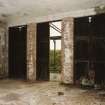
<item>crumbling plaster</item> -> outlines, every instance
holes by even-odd
[[[73,62],[74,64],[73,60],[74,54],[74,50],[73,45],[74,47],[73,42],[74,44],[73,40],[74,36],[74,30],[73,32],[74,28],[74,18],[64,18],[62,21],[62,52],[61,50],[62,56],[62,67],[61,78],[63,83],[69,84],[73,84],[74,82],[74,75]]]
[[[55,20],[59,20],[65,17],[74,17],[85,16],[95,14],[97,13],[95,7],[101,7],[105,5],[105,0],[78,0],[80,1],[74,0],[0,0],[0,18],[5,19],[8,21],[8,25],[11,26],[21,25],[34,22],[41,22]]]
[[[1,21],[0,22],[0,78],[6,77],[8,74],[8,43],[7,45],[8,41],[8,37],[7,28],[7,24],[5,22]]]
[[[36,79],[36,24],[34,23],[30,24],[28,24],[27,27],[27,79],[33,81],[37,80]]]
[[[101,7],[105,5],[105,0],[79,0],[79,2],[76,0],[58,0],[54,1],[50,0],[40,0],[36,1],[32,0],[28,1],[24,0],[17,0],[19,1],[8,2],[8,6],[5,6],[7,10],[8,7],[7,13],[4,14],[8,14],[8,25],[11,26],[20,25],[30,23],[36,22],[35,23],[50,21],[57,20],[61,20],[62,18],[69,17],[78,17],[92,15],[97,14],[96,7]]]

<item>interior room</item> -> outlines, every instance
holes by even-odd
[[[0,105],[105,105],[105,0],[55,0],[57,1],[51,0],[0,0]]]

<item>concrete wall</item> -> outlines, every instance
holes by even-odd
[[[72,84],[73,84],[74,80],[73,82],[73,36],[74,32],[73,34],[74,24],[74,18],[65,18],[63,19],[62,20],[62,72],[61,76],[62,80],[63,83]],[[32,23],[31,24],[27,24],[27,79],[33,81],[37,80],[36,79],[36,25],[38,24]],[[1,45],[0,43],[0,62],[1,60],[0,65],[1,63],[0,68],[1,66],[0,70],[1,70],[0,74],[7,74],[4,72],[6,72],[4,68],[5,68],[7,67],[6,62],[7,62],[6,55],[8,53],[6,49],[7,48],[6,45],[8,45],[6,40],[7,35],[5,33],[5,24],[3,28],[2,26],[0,29],[2,30],[1,33],[0,38],[2,38],[2,41],[0,41]]]
[[[74,26],[74,18],[65,18],[63,19],[62,20],[62,69],[61,78],[63,83],[69,84],[73,84],[74,81],[73,80],[73,53],[74,53],[73,46],[73,38],[74,32],[73,34]],[[27,24],[27,79],[33,81],[37,80],[36,79],[36,34],[37,24],[33,23],[29,24]],[[0,51],[1,51],[0,54],[0,61],[2,61],[0,66],[1,67],[0,70],[1,70],[0,74],[4,73],[5,75],[5,69],[2,68],[7,66],[5,64],[5,62],[6,58],[3,58],[3,56],[6,57],[7,52],[4,46],[6,46],[7,45],[5,39],[6,38],[5,31],[5,27],[3,28],[0,28],[1,29],[2,29],[1,34],[2,40],[0,45]],[[2,51],[1,50],[3,50],[3,47],[5,51]]]
[[[5,77],[8,75],[8,43],[7,45],[8,41],[7,28],[7,26],[5,22],[0,21],[0,78]]]
[[[61,78],[63,83],[69,84],[73,84],[74,81],[73,80],[74,73],[73,72],[73,55],[74,51],[73,46],[73,38],[74,32],[73,34],[74,26],[74,18],[66,18],[62,19],[62,52],[61,50],[62,54],[62,69]],[[30,23],[32,24],[28,24],[27,27],[27,78],[28,80],[32,80],[35,81],[36,79],[36,24],[34,23]]]

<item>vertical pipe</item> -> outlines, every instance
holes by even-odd
[[[56,59],[56,40],[53,40],[54,44],[54,69],[55,71],[55,67]]]

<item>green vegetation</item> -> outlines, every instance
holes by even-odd
[[[55,53],[55,62],[54,59],[54,50],[50,50],[50,62],[49,69],[50,67],[50,72],[61,72],[61,50],[56,50]]]

